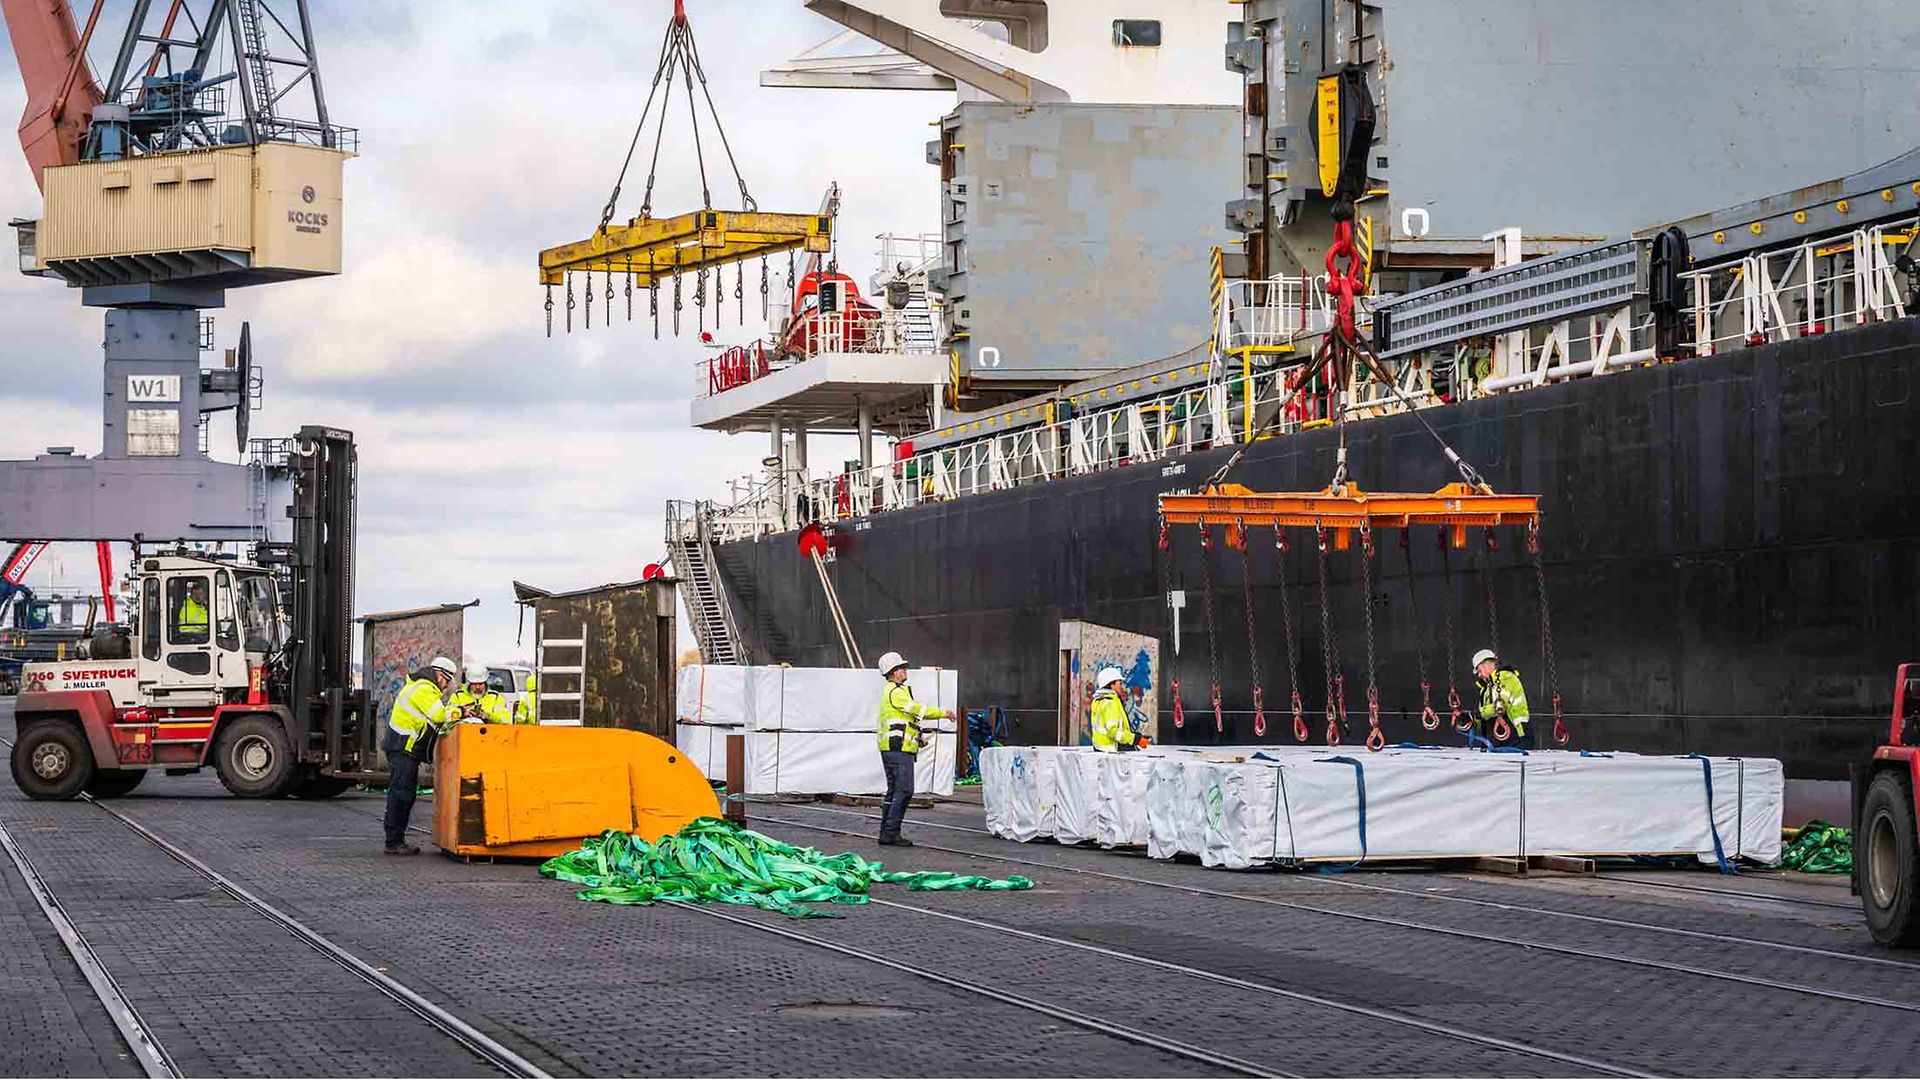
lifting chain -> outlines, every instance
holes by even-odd
[[[1211,702],[1216,721],[1216,731],[1224,730],[1217,635],[1211,566],[1211,551],[1212,545],[1210,528],[1204,519],[1200,522],[1201,536],[1204,615],[1207,628],[1210,654]]]
[[[573,287],[573,275],[570,271],[566,276],[566,329],[569,334],[572,328],[573,320],[573,313],[576,305]]]
[[[1250,540],[1244,520],[1236,517],[1235,526],[1239,537],[1243,575],[1243,607],[1249,647],[1249,669],[1252,685],[1251,695],[1254,709],[1253,730],[1256,737],[1264,737],[1266,730],[1263,694],[1258,661],[1258,645],[1255,631],[1249,550]]]
[[[590,330],[592,325],[592,302],[595,290],[592,279],[592,269],[585,271],[585,287],[583,291],[584,325],[586,329]]]
[[[1295,629],[1286,574],[1286,559],[1289,547],[1285,532],[1278,519],[1274,521],[1276,558],[1276,577],[1281,597],[1286,653],[1289,671],[1290,703],[1296,742],[1305,743],[1310,735],[1304,716],[1302,696],[1299,687],[1298,654],[1295,638]]]
[[[1555,745],[1566,746],[1570,741],[1570,733],[1564,721],[1562,699],[1558,689],[1557,666],[1551,627],[1547,588],[1539,541],[1539,522],[1537,516],[1528,523],[1527,545],[1534,567],[1538,591],[1541,622],[1541,638],[1548,690],[1554,717],[1552,736]]]
[[[545,288],[545,295],[544,308],[546,320],[546,336],[551,339],[553,329],[555,304],[553,296],[553,286],[549,283]]]
[[[1492,564],[1493,556],[1498,552],[1498,540],[1491,525],[1483,530],[1484,534],[1483,553],[1481,563],[1481,574],[1489,631],[1489,638],[1487,646],[1497,657],[1500,653],[1495,587]]]
[[[736,262],[736,279],[734,291],[734,295],[736,310],[737,326],[744,326],[744,265]]]
[[[1404,556],[1411,609],[1416,630],[1416,649],[1421,697],[1421,724],[1426,731],[1436,731],[1439,726],[1439,719],[1430,702],[1431,688],[1425,643],[1425,626],[1418,597],[1418,589],[1411,549],[1412,530],[1410,525],[1401,530],[1399,544]]]
[[[623,277],[623,283],[626,305],[627,322],[632,322],[633,312],[634,275],[630,259]]]
[[[1377,675],[1372,586],[1372,567],[1374,547],[1370,520],[1363,520],[1359,528],[1366,648],[1367,693],[1369,732],[1366,742],[1369,751],[1376,752],[1384,748],[1385,742],[1381,727]]]
[[[721,326],[726,292],[723,268],[715,268],[714,273],[714,285],[713,296],[715,321],[714,326],[715,331],[719,330]]]
[[[1169,621],[1172,622],[1172,574],[1170,544],[1170,529],[1165,519],[1162,515],[1159,522],[1158,544],[1162,574],[1162,588],[1163,601],[1168,605]],[[1184,712],[1180,694],[1179,680],[1177,676],[1170,679],[1170,691],[1172,703],[1172,720],[1176,729],[1184,728]],[[1174,639],[1176,655],[1178,648],[1177,633]]]
[[[700,266],[696,273],[696,286],[694,294],[694,301],[698,322],[698,330],[705,331],[704,317],[707,300],[707,283],[708,271],[705,266]]]
[[[1498,551],[1498,541],[1494,529],[1490,526],[1484,529],[1484,547],[1481,570],[1484,596],[1489,627],[1489,643],[1487,647],[1498,657],[1500,653],[1498,638],[1498,623],[1495,587],[1492,566],[1493,555]],[[1495,740],[1503,743],[1511,738],[1512,730],[1504,709],[1497,709],[1491,733]]]
[[[1323,524],[1316,522],[1315,526],[1318,554],[1318,577],[1322,630],[1322,648],[1326,682],[1326,745],[1338,745],[1345,725],[1344,676],[1340,671],[1336,644],[1334,640],[1328,598],[1328,556],[1329,546],[1327,532]]]
[[[673,334],[678,338],[681,328],[681,314],[683,309],[682,298],[682,272],[677,263],[673,270],[672,309],[671,313]]]
[[[761,262],[760,287],[760,296],[762,303],[762,317],[763,321],[769,318],[770,312],[769,265],[767,257],[763,255]]]
[[[1451,566],[1451,546],[1448,527],[1443,526],[1438,537],[1443,569],[1443,627],[1442,632],[1443,662],[1448,678],[1449,725],[1458,733],[1471,730],[1471,721],[1462,722],[1462,703],[1457,686],[1457,660],[1453,628],[1453,592]]]
[[[605,301],[605,323],[610,329],[612,322],[612,314],[616,293],[613,283],[613,271],[610,266],[605,275],[605,291],[604,295]]]
[[[649,313],[653,326],[653,334],[655,341],[660,338],[659,298],[659,273],[656,260],[650,253],[648,270],[649,278],[647,286]]]

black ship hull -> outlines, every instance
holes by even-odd
[[[1910,472],[1920,434],[1912,371],[1920,361],[1920,320],[1909,320],[1596,377],[1429,410],[1423,414],[1500,491],[1543,495],[1543,548],[1561,693],[1576,748],[1778,756],[1794,778],[1842,780],[1885,734],[1895,664],[1920,654],[1920,484]],[[1211,555],[1226,730],[1215,731],[1197,529],[1175,529],[1172,586],[1188,593],[1175,656],[1157,541],[1157,495],[1201,483],[1233,450],[1223,448],[873,517],[836,527],[833,578],[862,650],[961,669],[964,704],[1008,707],[1018,742],[1054,742],[1060,620],[1081,619],[1161,637],[1160,733],[1164,741],[1232,744],[1292,740],[1281,603],[1270,531],[1256,530],[1250,553],[1253,616],[1269,723],[1264,741],[1254,736],[1240,552],[1216,543]],[[1436,705],[1444,715],[1448,665],[1469,698],[1468,657],[1491,636],[1478,531],[1445,569],[1430,527],[1412,533],[1414,596],[1397,529],[1380,535],[1371,592],[1383,726],[1390,740],[1436,738],[1420,730],[1419,656],[1426,652]],[[829,666],[842,661],[818,582],[788,534],[720,545],[718,566],[755,659]],[[1414,417],[1401,415],[1347,425],[1352,478],[1366,490],[1430,491],[1458,478]],[[1516,529],[1504,529],[1489,571],[1502,650],[1546,714],[1535,574]],[[1335,432],[1319,430],[1254,443],[1232,479],[1260,491],[1323,488],[1333,469]],[[1325,614],[1338,644],[1355,738],[1365,730],[1364,608],[1357,550],[1332,552]],[[1311,543],[1297,543],[1286,559],[1302,686],[1314,740],[1322,734],[1321,604]],[[1169,675],[1180,682],[1187,722],[1179,731],[1170,723]],[[1444,601],[1456,631],[1452,655],[1440,656]]]

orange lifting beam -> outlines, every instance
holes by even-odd
[[[1450,526],[1452,547],[1465,547],[1467,527],[1533,523],[1539,519],[1539,496],[1497,494],[1455,482],[1432,493],[1367,493],[1348,483],[1343,494],[1330,489],[1308,493],[1261,493],[1236,484],[1218,484],[1196,494],[1164,494],[1159,497],[1161,517],[1166,524],[1224,525],[1227,545],[1238,549],[1244,542],[1242,529],[1253,526],[1324,527],[1334,534],[1334,547],[1345,550],[1351,545],[1351,532],[1365,523],[1374,527],[1405,528],[1415,523]]]
[[[703,210],[666,218],[637,217],[625,225],[603,225],[588,239],[547,249],[540,253],[540,280],[543,285],[562,285],[570,271],[597,271],[633,275],[633,285],[642,287],[685,273],[798,248],[823,253],[831,251],[833,219],[830,215]]]

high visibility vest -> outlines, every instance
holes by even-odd
[[[1133,744],[1135,740],[1125,703],[1121,696],[1108,689],[1101,689],[1093,698],[1090,710],[1091,741],[1096,750],[1114,753],[1120,746]]]
[[[537,691],[530,689],[525,692],[520,700],[516,702],[513,708],[512,722],[518,724],[537,724]]]
[[[179,636],[196,635],[204,636],[208,633],[209,619],[207,608],[189,597],[184,598],[176,614],[174,633]]]
[[[433,681],[426,679],[412,679],[401,688],[390,713],[389,728],[407,737],[406,749],[411,752],[427,729],[441,730],[448,726],[449,716],[439,688]]]
[[[910,688],[904,683],[897,684],[889,683],[881,698],[877,727],[877,743],[880,750],[902,750],[909,753],[917,753],[921,747],[921,721],[949,717],[949,713],[939,708],[925,705],[914,700]]]
[[[469,706],[476,706],[483,723],[508,724],[513,721],[504,698],[500,693],[489,690],[478,696],[473,695],[464,685],[448,697],[447,706],[449,715],[457,718]]]
[[[1509,668],[1498,668],[1491,680],[1479,681],[1480,698],[1479,717],[1484,722],[1491,722],[1502,710],[1517,734],[1524,735],[1530,714],[1525,692],[1517,672]]]

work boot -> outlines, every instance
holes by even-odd
[[[890,846],[911,847],[916,845],[911,840],[901,836],[881,837],[878,842],[884,846]]]
[[[418,855],[421,849],[411,843],[403,842],[398,845],[389,845],[384,848],[384,854],[399,856]]]

